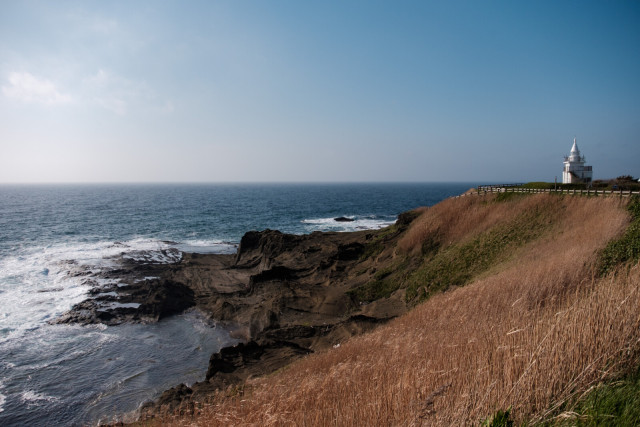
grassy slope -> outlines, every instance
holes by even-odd
[[[166,418],[161,422],[179,425],[240,425],[253,424],[298,425],[452,425],[477,424],[500,409],[511,408],[510,414],[516,422],[552,422],[582,402],[589,388],[627,371],[637,361],[640,336],[640,265],[632,258],[631,266],[601,277],[597,274],[602,268],[601,254],[611,240],[620,238],[631,219],[620,199],[538,195],[497,199],[493,196],[451,199],[422,212],[399,242],[393,265],[376,273],[375,284],[358,290],[354,295],[364,300],[404,291],[411,302],[426,301],[407,314],[367,335],[355,338],[330,351],[308,357],[272,376],[250,380],[239,392],[218,394],[195,417]],[[613,266],[624,258],[609,262]]]

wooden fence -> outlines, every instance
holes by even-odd
[[[483,195],[493,193],[539,193],[562,194],[593,196],[610,196],[629,197],[635,194],[640,194],[640,191],[622,190],[609,190],[587,189],[546,189],[524,188],[518,186],[522,184],[508,184],[504,185],[486,185],[478,186],[475,192],[468,192],[459,196],[476,195]]]

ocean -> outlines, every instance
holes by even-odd
[[[0,426],[94,425],[132,415],[146,401],[157,398],[162,391],[183,382],[188,385],[204,378],[211,353],[235,342],[225,329],[195,310],[151,324],[101,325],[53,325],[48,323],[88,296],[91,281],[79,270],[97,273],[105,269],[116,268],[119,258],[136,258],[166,263],[179,262],[182,252],[234,253],[243,234],[250,230],[276,229],[288,233],[302,234],[317,231],[349,231],[380,228],[394,223],[398,214],[419,206],[430,206],[446,198],[467,191],[474,183],[427,183],[395,184],[232,184],[64,185],[0,185]],[[350,217],[352,222],[335,222],[334,217]]]

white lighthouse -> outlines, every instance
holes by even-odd
[[[573,145],[569,156],[564,156],[563,183],[590,183],[592,180],[592,166],[585,166],[585,157],[580,155],[580,152],[577,145],[576,138],[574,137]]]

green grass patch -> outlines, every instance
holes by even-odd
[[[570,412],[575,415],[570,418],[544,423],[548,426],[578,426],[582,427],[603,426],[640,426],[640,372],[636,371],[635,373],[619,380],[599,385],[578,402]]]
[[[467,242],[455,245],[426,256],[421,266],[408,277],[406,285],[407,289],[406,300],[414,302],[421,302],[434,293],[443,291],[452,286],[461,286],[467,284],[474,278],[496,265],[499,261],[509,258],[515,249],[533,240],[543,234],[552,225],[554,216],[553,209],[540,208],[529,211],[506,224],[496,226]]]
[[[530,182],[522,185],[521,188],[538,189],[551,189],[555,188],[556,183],[540,182]]]
[[[627,208],[632,216],[632,221],[622,237],[609,243],[600,256],[599,273],[602,276],[612,271],[617,266],[627,262],[637,262],[640,258],[640,196],[633,196],[630,201]]]
[[[405,272],[408,264],[408,259],[402,262],[376,272],[373,279],[365,284],[358,287],[348,292],[351,297],[362,302],[371,302],[380,299],[390,297],[392,293],[399,289],[403,281],[399,276]]]
[[[385,249],[386,245],[389,241],[400,233],[408,228],[412,221],[419,217],[421,213],[416,210],[412,210],[400,214],[395,224],[384,228],[377,231],[375,235],[366,245],[363,253],[360,258],[361,261],[377,256]]]
[[[535,193],[530,193],[508,192],[503,192],[505,193],[500,192],[502,193],[497,193],[495,200],[495,202],[505,202],[524,197],[528,196]]]
[[[401,230],[398,224],[394,224],[378,231],[376,235],[368,242],[366,243],[363,254],[359,257],[361,261],[378,255],[384,250],[386,241],[394,236],[401,231]]]
[[[370,242],[366,245],[363,253],[360,258],[361,261],[374,257],[380,254],[384,250],[385,246],[383,242],[378,240],[379,241]]]
[[[388,279],[384,280],[373,280],[355,289],[348,292],[349,295],[362,302],[372,302],[383,298],[387,298],[400,287],[401,282]]]
[[[514,423],[511,417],[511,408],[504,411],[499,410],[492,416],[485,420],[481,422],[481,427],[513,427]]]

